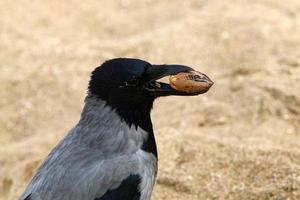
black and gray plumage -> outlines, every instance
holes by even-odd
[[[52,151],[39,168],[19,200],[149,200],[154,186],[157,170],[157,150],[150,116],[150,112],[154,101],[158,97],[172,95],[191,95],[172,89],[167,83],[157,83],[157,79],[169,75],[192,70],[192,68],[180,65],[152,65],[148,62],[137,59],[119,58],[107,61],[93,71],[90,79],[85,105],[78,123]]]

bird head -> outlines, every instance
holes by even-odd
[[[183,96],[197,95],[176,90],[166,83],[158,82],[157,80],[166,76],[173,75],[182,72],[188,72],[193,70],[192,68],[181,65],[153,65],[145,61],[139,59],[125,58],[116,58],[105,62],[100,66],[95,69],[92,73],[89,85],[89,95],[95,96],[104,101],[121,115],[121,117],[131,124],[140,124],[137,121],[144,119],[146,115],[150,120],[150,112],[154,101],[157,97],[173,95],[185,95]]]

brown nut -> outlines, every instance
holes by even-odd
[[[213,82],[204,74],[200,72],[195,71],[191,71],[189,72],[182,72],[175,75],[171,75],[169,78],[169,82],[171,87],[175,90],[193,94],[199,94],[207,92],[209,89],[213,84]]]

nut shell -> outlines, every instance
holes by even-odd
[[[170,86],[174,89],[178,91],[194,94],[199,94],[207,92],[209,89],[213,84],[213,82],[204,74],[200,72],[195,71],[191,71],[189,72],[182,72],[175,75],[170,75],[169,80]]]

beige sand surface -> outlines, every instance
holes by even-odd
[[[100,1],[22,0],[0,0],[0,181],[0,199],[11,200],[17,198],[24,188],[39,164],[52,148],[78,120],[82,107],[90,71],[105,60],[114,57],[135,57],[148,60],[153,63],[177,63],[189,65],[209,75],[216,84],[207,94],[195,97],[169,97],[159,99],[155,104],[152,115],[159,149],[159,173],[153,196],[153,200],[172,199],[188,200],[193,199],[256,199],[295,200],[300,198],[300,0],[227,0],[151,1],[132,1],[128,0],[116,1],[104,0]]]

